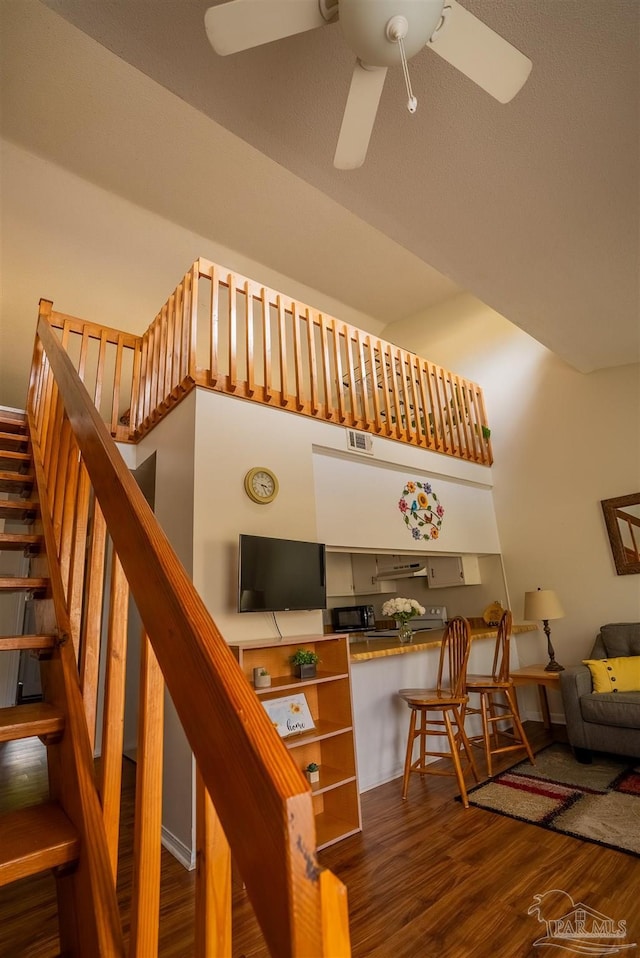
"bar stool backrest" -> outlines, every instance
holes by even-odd
[[[493,680],[497,682],[510,682],[510,642],[512,627],[512,614],[510,610],[504,610],[498,626],[498,630],[494,654],[492,673]]]
[[[468,620],[460,615],[450,620],[442,640],[438,674],[437,690],[439,694],[443,692],[449,693],[456,697],[465,695],[466,673],[470,647],[470,628]]]

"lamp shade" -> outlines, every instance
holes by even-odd
[[[539,589],[535,591],[529,591],[525,593],[524,612],[524,618],[529,621],[538,620],[547,620],[563,618],[564,612],[560,602],[554,590],[543,590]]]

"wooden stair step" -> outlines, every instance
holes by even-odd
[[[27,450],[30,442],[29,437],[24,434],[0,431],[0,449],[7,450]]]
[[[29,591],[40,592],[47,589],[50,581],[48,577],[30,577],[6,576],[0,578],[0,592],[6,592]]]
[[[28,523],[32,522],[39,509],[39,502],[32,500],[16,500],[0,499],[0,518],[12,521],[20,521]]]
[[[51,802],[10,811],[0,815],[0,886],[58,866],[69,864],[77,860],[80,847],[80,838],[75,828],[57,803]]]
[[[34,635],[0,636],[0,652],[4,651],[27,650],[47,650],[55,648],[56,640],[56,636],[52,634],[42,634],[40,635]]]
[[[32,534],[10,533],[0,533],[0,550],[15,551],[28,550],[32,552],[37,551],[42,547],[44,540],[43,536]]]
[[[46,702],[38,702],[0,708],[0,742],[17,740],[37,736],[49,735],[61,732],[64,728],[65,722],[64,714],[58,709]]]
[[[17,433],[27,435],[27,424],[25,418],[16,418],[9,416],[5,413],[0,413],[0,430],[4,432]]]
[[[29,473],[23,474],[19,472],[10,470],[0,470],[0,491],[12,493],[13,492],[23,493],[31,490],[34,480],[33,474]]]
[[[0,446],[0,463],[2,464],[2,468],[10,468],[13,466],[18,469],[24,464],[29,465],[32,458],[30,453],[22,451],[10,449],[5,449]]]

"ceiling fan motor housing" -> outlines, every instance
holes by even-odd
[[[400,50],[397,42],[390,38],[387,26],[393,18],[404,17],[408,25],[403,41],[407,59],[411,58],[423,48],[438,26],[444,5],[444,0],[339,0],[339,21],[348,44],[362,63],[371,66],[396,66],[400,61]]]

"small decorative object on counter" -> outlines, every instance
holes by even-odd
[[[316,667],[319,660],[319,656],[311,650],[299,648],[290,658],[290,662],[294,667],[294,674],[302,679],[311,678],[316,677]]]
[[[305,771],[306,776],[311,785],[319,782],[319,766],[316,762],[311,762],[306,766]]]
[[[257,688],[266,688],[271,686],[271,676],[267,669],[262,667],[258,668],[254,668],[253,672],[254,678],[254,686]]]
[[[483,621],[489,626],[497,626],[501,619],[504,610],[500,602],[496,600],[483,611]]]
[[[411,642],[413,638],[413,631],[408,623],[412,618],[425,613],[425,608],[414,599],[397,597],[386,601],[382,607],[382,615],[391,617],[398,623],[398,639],[403,645]]]

